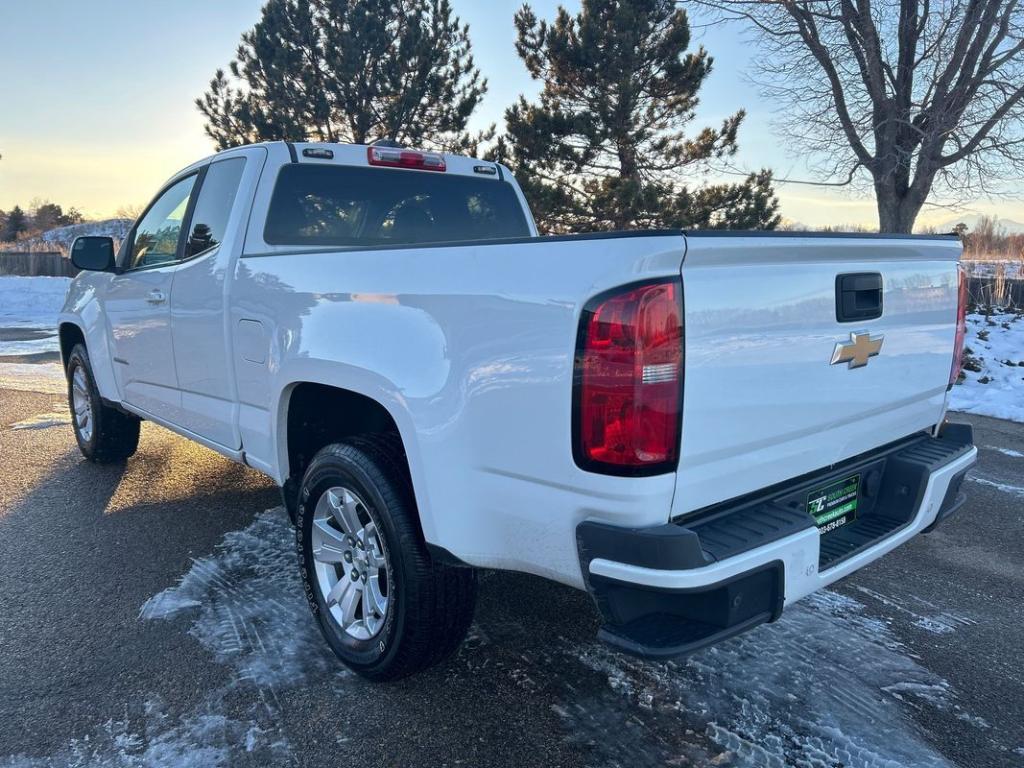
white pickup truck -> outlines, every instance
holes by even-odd
[[[388,146],[271,143],[228,150],[175,174],[138,220],[116,255],[110,238],[78,238],[71,255],[79,269],[59,321],[76,441],[88,460],[123,461],[135,451],[144,418],[273,477],[297,526],[299,565],[308,600],[328,643],[344,663],[369,679],[393,679],[423,669],[456,649],[473,618],[477,567],[529,572],[590,592],[603,619],[599,637],[621,649],[655,659],[684,654],[780,617],[785,606],[869,563],[949,515],[962,504],[961,480],[977,458],[970,427],[946,422],[947,391],[959,373],[966,301],[957,238],[675,231],[539,237],[522,193],[507,169],[496,163]]]

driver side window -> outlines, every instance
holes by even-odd
[[[138,224],[136,228],[125,268],[133,269],[175,262],[178,258],[178,247],[183,221],[185,217],[191,193],[196,181],[196,176],[192,175],[179,181],[165,191],[150,208]]]

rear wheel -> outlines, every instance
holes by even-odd
[[[309,604],[329,645],[342,662],[364,677],[382,682],[407,676],[441,661],[459,646],[471,622],[476,598],[475,571],[432,562],[419,528],[408,473],[394,441],[364,438],[326,446],[315,456],[305,474],[299,495],[297,536],[303,582]]]
[[[137,449],[140,431],[140,420],[103,404],[95,384],[87,351],[83,345],[79,344],[72,349],[67,365],[68,397],[75,437],[81,452],[88,460],[100,463],[109,463],[123,460],[132,455]]]

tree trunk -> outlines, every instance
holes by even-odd
[[[880,233],[912,234],[914,224],[923,204],[911,190],[902,195],[887,185],[880,185],[876,183],[876,198]]]
[[[624,181],[636,184],[641,184],[638,167],[638,158],[636,148],[630,144],[628,138],[622,137],[617,142],[617,152],[619,163],[619,178]],[[630,208],[616,205],[612,217],[612,225],[614,230],[622,230],[629,229],[633,222],[634,213]]]

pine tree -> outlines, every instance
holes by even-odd
[[[220,148],[256,141],[280,139],[364,143],[383,138],[412,145],[456,150],[471,148],[484,136],[469,137],[466,125],[487,87],[473,61],[467,27],[451,11],[449,0],[269,0],[256,27],[245,33],[228,73],[218,69],[206,94],[195,103],[207,119],[206,131]]]
[[[15,205],[8,213],[6,217],[6,224],[2,233],[0,231],[0,241],[11,242],[17,240],[20,235],[26,231],[28,227],[26,214],[19,206]]]
[[[686,14],[671,0],[583,0],[581,12],[573,17],[561,6],[553,23],[538,19],[528,4],[516,14],[517,50],[532,78],[545,84],[537,103],[522,98],[506,112],[506,135],[493,154],[512,164],[533,207],[539,226],[547,232],[645,227],[754,229],[775,227],[779,221],[770,170],[751,175],[742,183],[688,188],[686,178],[707,168],[708,162],[737,152],[737,132],[745,114],[740,110],[716,128],[706,127],[689,139],[682,131],[694,118],[699,88],[711,70],[712,59],[702,47],[689,53],[690,30]]]

